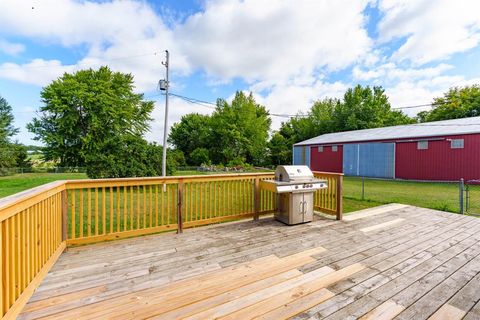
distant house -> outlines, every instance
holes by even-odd
[[[305,164],[317,171],[342,172],[346,175],[398,179],[454,181],[464,178],[465,180],[480,179],[480,117],[466,118],[409,125],[404,125],[326,134],[295,144],[293,151],[293,164]]]

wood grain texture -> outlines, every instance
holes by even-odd
[[[362,232],[370,232],[389,227],[400,223],[404,221],[406,219],[401,218],[397,218],[397,219],[390,220],[383,223],[378,224],[374,224],[374,225],[359,229]]]
[[[392,319],[405,309],[403,306],[396,304],[394,301],[388,300],[383,303],[360,318],[359,320],[387,320]]]
[[[270,218],[187,229],[180,235],[172,233],[71,248],[62,255],[30,300],[19,319],[97,319],[101,318],[126,319],[234,318],[293,319],[347,319],[351,318],[390,319],[425,319],[439,315],[459,316],[461,309],[466,319],[475,319],[480,310],[478,285],[480,280],[480,220],[476,218],[408,206],[393,206],[393,210],[384,207],[363,211],[361,218],[341,222],[317,217],[312,223],[294,226],[286,226]],[[222,181],[216,181],[196,189],[221,195],[229,192],[220,188]],[[401,223],[377,229],[372,232],[361,232],[364,228],[389,222],[402,218]],[[264,207],[272,205],[272,197],[264,192],[261,199]],[[226,212],[226,205],[215,202],[217,213]],[[231,182],[227,190],[236,193],[240,185]],[[173,184],[170,197],[174,199],[177,191]],[[178,214],[171,207],[165,214]],[[192,203],[200,204],[194,197]]]
[[[431,316],[430,315],[429,320],[459,320],[463,319],[466,314],[466,312],[453,306],[448,304],[445,304]]]

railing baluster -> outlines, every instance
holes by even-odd
[[[160,189],[161,198],[160,196],[161,204],[161,225],[165,225],[164,219],[165,211],[165,206],[164,208],[165,200],[165,195],[163,191],[163,185]]]
[[[159,219],[158,221],[159,216],[159,212],[158,208],[159,204],[158,193],[158,185],[159,184],[155,185],[155,226],[158,226],[159,224]]]
[[[84,229],[83,220],[83,209],[84,205],[83,198],[83,189],[79,189],[79,205],[78,203],[79,211],[79,233],[79,237],[82,238],[83,238],[83,227]],[[74,214],[76,214],[75,211]]]
[[[147,194],[146,189],[147,191],[147,186],[143,186],[142,188],[143,194],[143,228],[146,228],[147,226]]]
[[[123,230],[126,231],[128,226],[127,225],[127,221],[128,209],[127,205],[128,191],[127,187],[124,186],[123,189]]]
[[[149,227],[151,228],[153,225],[153,207],[152,190],[153,185],[150,185],[149,188]]]
[[[98,188],[95,188],[95,197],[94,218],[94,227],[95,235],[98,235],[99,230],[99,203]]]
[[[113,206],[114,198],[114,191],[115,189],[116,196],[116,205],[115,210],[116,216],[115,214],[116,220],[116,229],[115,227],[116,232],[120,232],[120,199],[121,201],[120,195],[121,197],[120,191],[118,186],[114,189],[115,188],[110,187],[110,200],[111,214],[111,218],[110,225],[111,223],[110,233],[114,232],[113,231],[113,216],[114,204]]]
[[[167,211],[166,209],[167,220],[167,224],[171,224],[171,214],[170,197],[170,188],[168,184],[167,186],[166,199],[166,203]]]
[[[75,239],[76,237],[76,220],[75,197],[75,190],[71,190],[70,192],[71,202],[71,234],[69,238],[71,239]]]
[[[2,278],[3,298],[3,308],[4,312],[9,309],[11,304],[10,286],[11,268],[10,264],[11,258],[11,250],[10,241],[11,243],[10,234],[11,234],[10,223],[11,218],[8,219],[2,222],[3,235],[3,244],[2,249],[3,259],[2,263],[3,269]]]
[[[18,281],[16,265],[16,257],[12,254],[10,258],[11,266],[11,273],[12,275],[10,285],[11,294],[10,295],[11,299],[9,300],[14,301],[16,300],[16,280]],[[15,224],[17,216],[13,216],[10,220],[11,238],[11,251],[12,253],[16,252],[15,239]]]

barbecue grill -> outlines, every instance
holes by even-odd
[[[286,224],[290,225],[308,222],[312,221],[313,217],[313,213],[314,191],[327,188],[327,181],[314,178],[312,171],[306,166],[281,166],[276,167],[275,180],[265,180],[261,181],[261,188],[272,191],[277,193],[277,212],[274,214],[276,219]]]

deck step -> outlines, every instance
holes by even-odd
[[[410,206],[406,205],[400,204],[389,204],[387,205],[386,205],[369,209],[362,210],[346,216],[342,219],[345,221],[350,221],[371,217],[377,215],[382,214],[396,210],[402,209]]]

